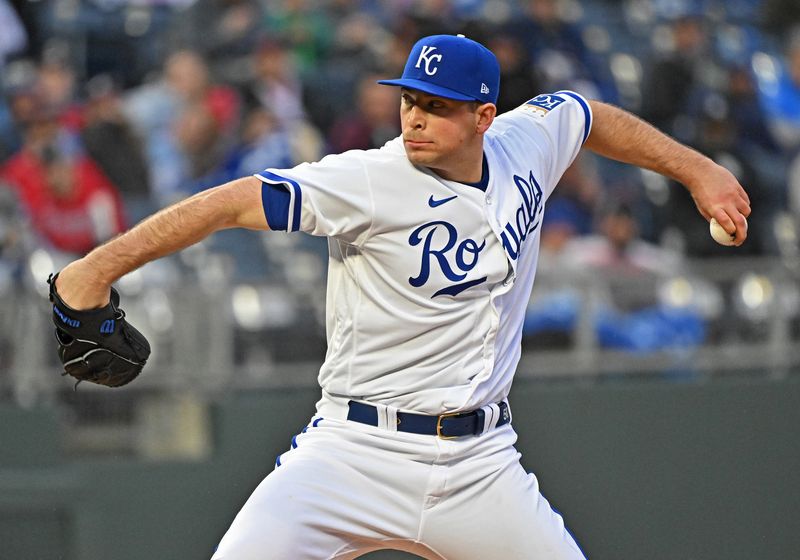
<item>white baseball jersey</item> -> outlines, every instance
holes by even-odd
[[[537,266],[541,224],[546,200],[588,136],[592,122],[588,103],[576,93],[566,91],[538,96],[497,118],[485,135],[484,152],[488,181],[484,189],[443,179],[430,170],[410,164],[400,137],[376,150],[346,152],[290,169],[268,169],[256,176],[267,184],[288,185],[289,197],[285,219],[286,229],[329,237],[330,256],[327,297],[327,355],[318,378],[324,394],[362,400],[426,414],[474,409],[506,398],[520,357],[522,324]]]
[[[212,560],[349,560],[374,550],[393,548],[434,560],[502,558],[506,560],[581,560],[586,558],[558,515],[540,493],[537,479],[520,465],[512,424],[498,423],[476,436],[451,439],[400,430],[391,408],[432,415],[487,406],[506,398],[520,353],[521,327],[536,268],[540,228],[545,202],[588,134],[592,118],[586,101],[572,92],[538,96],[521,107],[497,118],[485,137],[484,180],[478,187],[446,180],[410,164],[399,138],[378,150],[349,152],[289,170],[269,169],[258,175],[268,185],[263,189],[268,223],[275,229],[301,230],[330,239],[327,315],[328,354],[319,374],[323,392],[315,416],[276,460],[276,467],[251,494],[217,548]],[[349,420],[349,399],[370,401],[379,412],[377,426]]]

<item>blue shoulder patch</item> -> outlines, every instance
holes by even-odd
[[[563,97],[555,94],[541,94],[526,102],[525,105],[537,107],[547,111],[552,110],[567,100]]]

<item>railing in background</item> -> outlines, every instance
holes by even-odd
[[[168,260],[150,264],[118,284],[129,319],[150,339],[154,352],[141,378],[124,389],[110,390],[83,383],[75,393],[69,380],[60,378],[44,284],[34,264],[22,277],[38,279],[0,286],[0,394],[23,407],[45,404],[58,407],[63,417],[68,451],[75,453],[116,453],[161,457],[204,457],[211,447],[206,404],[234,391],[313,386],[325,352],[323,275],[285,284],[236,282],[226,275],[224,262],[206,261],[203,281],[188,277]],[[540,270],[527,316],[519,378],[576,379],[586,382],[631,375],[681,379],[718,374],[785,376],[800,369],[800,284],[797,273],[777,259],[728,259],[693,263],[668,277]]]

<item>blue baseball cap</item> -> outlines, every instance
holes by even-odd
[[[499,65],[494,54],[481,44],[462,35],[435,35],[421,38],[412,48],[401,78],[390,80],[379,80],[380,84],[404,87],[447,98],[463,101],[478,101],[484,103],[496,103],[499,91],[500,73]]]

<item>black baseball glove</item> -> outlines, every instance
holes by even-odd
[[[142,370],[151,351],[147,339],[126,320],[124,311],[119,308],[119,294],[112,286],[110,302],[105,307],[83,311],[74,309],[65,304],[56,291],[56,274],[49,277],[49,298],[53,305],[53,321],[56,327],[55,333],[58,344],[58,355],[65,369],[64,375],[69,375],[78,380],[76,384],[86,381],[110,387],[118,387],[128,383],[137,377]]]

